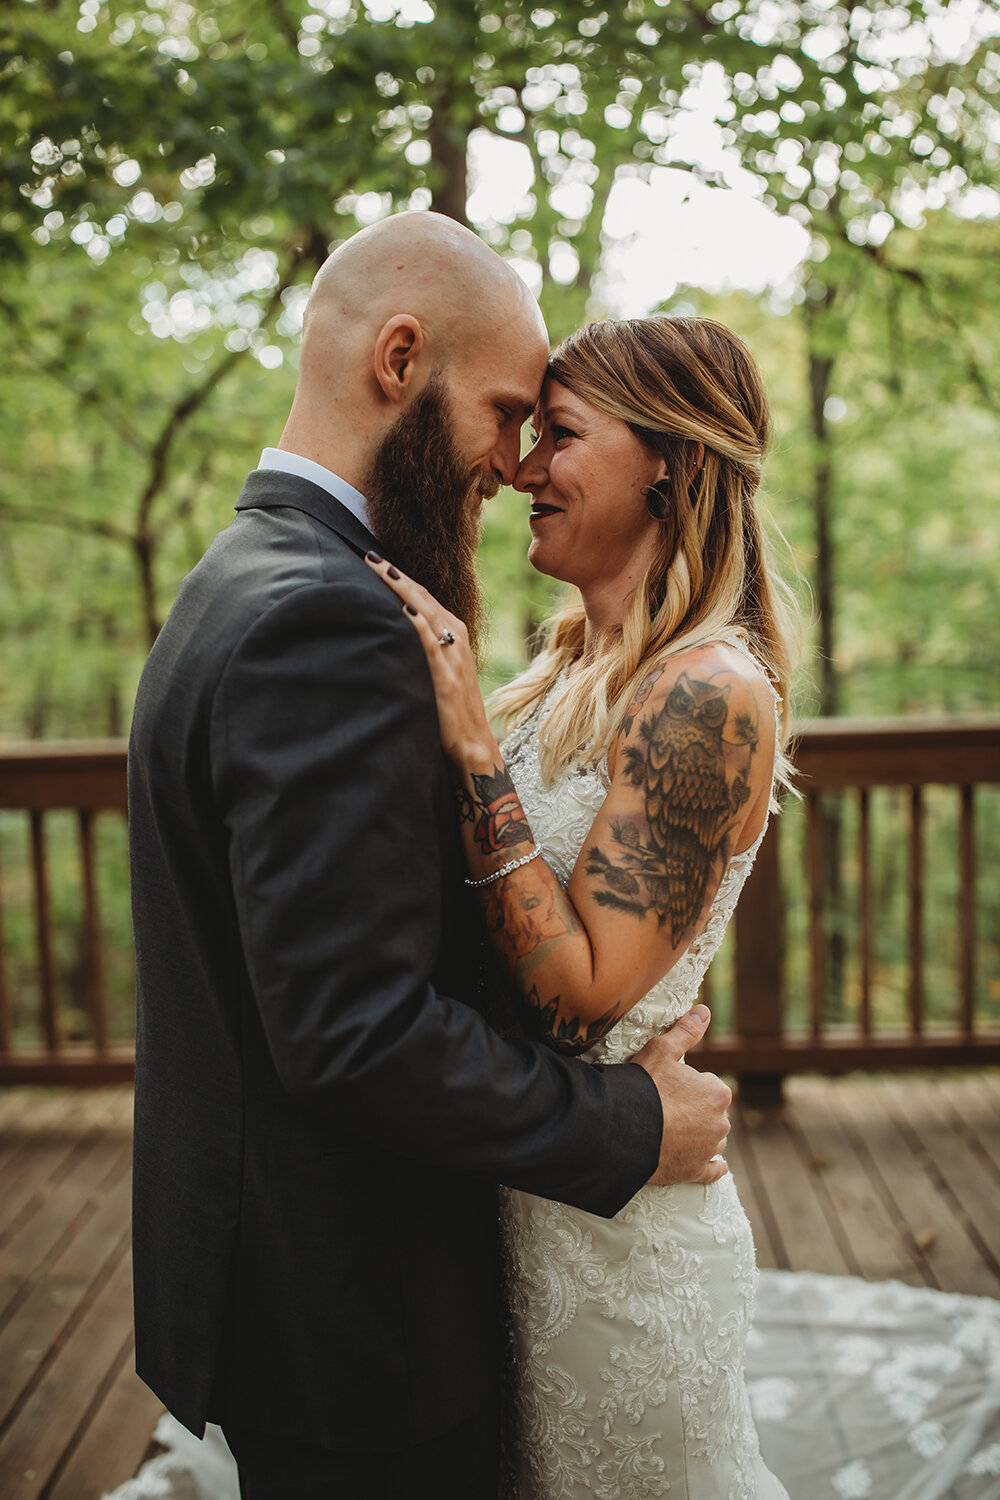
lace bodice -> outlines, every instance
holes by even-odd
[[[503,743],[500,749],[543,857],[564,888],[569,884],[579,853],[611,786],[606,759],[597,765],[566,769],[550,786],[545,784],[540,767],[539,732],[561,678],[524,722]],[[652,1037],[668,1028],[695,1003],[703,978],[721,942],[766,831],[766,824],[751,847],[731,858],[701,930],[666,976],[600,1041],[584,1054],[591,1063],[618,1063],[633,1055]],[[725,642],[750,655],[742,642],[734,639]]]

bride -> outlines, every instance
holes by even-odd
[[[513,981],[526,1034],[597,1061],[623,1061],[692,1006],[764,835],[776,785],[785,783],[789,647],[753,501],[768,435],[768,410],[758,371],[742,342],[710,318],[658,318],[591,324],[566,340],[553,356],[536,414],[537,438],[514,483],[531,496],[531,563],[574,587],[539,656],[490,705],[513,727],[501,748],[490,729],[464,627],[422,588],[384,563],[372,564],[397,592],[425,648],[438,700],[442,742],[452,765],[468,869],[492,940]],[[776,1500],[787,1492],[762,1463],[744,1382],[744,1358],[755,1280],[753,1240],[731,1176],[707,1184],[644,1188],[612,1221],[515,1191],[504,1194],[513,1359],[507,1492],[518,1500],[630,1500],[667,1494],[689,1500]]]

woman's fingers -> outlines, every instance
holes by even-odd
[[[417,632],[422,644],[429,659],[433,658],[441,649],[440,634],[431,623],[426,614],[422,613],[408,602],[404,607],[404,611]],[[432,667],[436,663],[432,659]]]
[[[478,753],[482,746],[496,747],[485,713],[466,627],[457,617],[451,614],[423,587],[373,553],[368,553],[365,560],[401,600],[406,617],[418,634],[429,665],[437,703],[442,745],[446,753],[459,763],[470,746]]]
[[[466,644],[467,632],[463,623],[447,611],[429,591],[375,553],[370,551],[365,555],[365,561],[399,597],[413,623],[429,627],[434,641],[438,646]],[[422,639],[425,633],[421,628]]]
[[[447,616],[447,612],[428,590],[374,552],[370,551],[365,556],[366,562],[398,596],[404,604],[410,605],[422,614],[435,619]]]

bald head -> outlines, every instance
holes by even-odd
[[[419,318],[429,343],[442,359],[485,323],[525,316],[545,332],[535,301],[513,269],[471,231],[446,216],[421,211],[394,215],[355,234],[335,250],[315,278],[306,313],[303,343],[317,343],[335,331],[340,342],[370,342],[388,318],[407,311]]]
[[[280,445],[326,464],[356,484],[373,450],[389,428],[436,375],[444,378],[453,394],[462,389],[485,360],[509,384],[519,407],[531,402],[541,382],[547,355],[547,336],[537,303],[513,268],[469,230],[443,215],[408,211],[361,230],[334,251],[315,278],[306,309],[296,397]]]

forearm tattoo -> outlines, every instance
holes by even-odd
[[[571,901],[547,866],[533,863],[510,877],[481,889],[485,921],[493,944],[508,965],[523,998],[522,1011],[526,1033],[562,1051],[583,1051],[615,1023],[615,1010],[585,1027],[578,1018],[561,1014],[559,995],[543,1004],[531,975],[543,959],[546,945],[567,936],[578,937],[584,930]],[[460,823],[473,824],[472,837],[485,855],[532,840],[530,826],[507,770],[495,766],[491,775],[472,775],[472,793],[461,783],[455,783]]]
[[[642,815],[612,824],[610,847],[594,844],[587,852],[586,872],[597,882],[596,902],[644,920],[652,911],[660,928],[668,925],[674,949],[701,914],[712,878],[720,879],[729,855],[736,814],[749,798],[750,763],[758,746],[757,713],[730,713],[730,687],[715,680],[699,681],[682,672],[659,711],[640,720],[635,743],[623,748],[626,779],[642,793]],[[628,740],[663,666],[645,679],[626,715],[624,737]]]
[[[582,1027],[578,1016],[567,1017],[560,1012],[560,996],[556,995],[549,1001],[543,1003],[536,986],[532,985],[526,996],[523,1014],[525,1031],[529,1038],[543,1042],[561,1053],[577,1055],[587,1050],[611,1030],[619,1018],[619,1008],[612,1008],[603,1015]]]
[[[463,784],[457,787],[460,822],[475,821],[473,836],[483,854],[488,855],[531,839],[531,832],[517,793],[505,767],[499,766],[489,775],[472,775],[473,793],[469,793]]]
[[[510,879],[486,888],[485,916],[487,927],[494,944],[506,958],[516,974],[523,975],[528,964],[542,944],[569,935],[578,935],[584,930],[574,908],[547,865],[540,870],[532,867],[521,872],[521,880]]]

